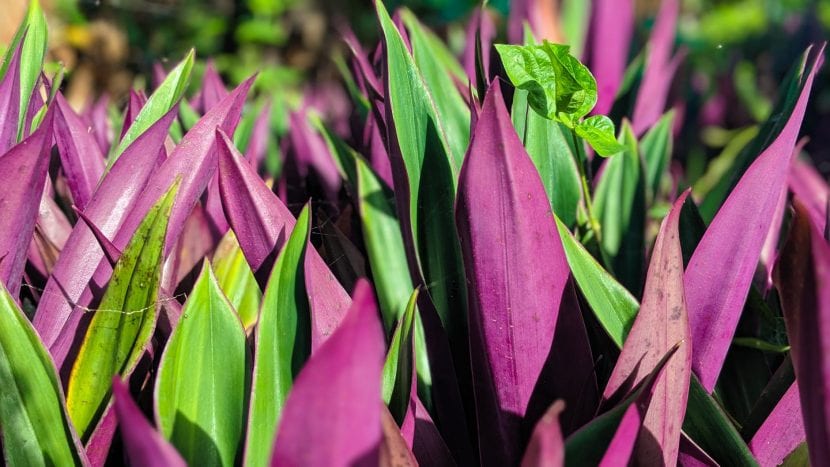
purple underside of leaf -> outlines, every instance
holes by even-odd
[[[245,154],[246,159],[248,160],[254,169],[258,168],[266,156],[270,137],[272,100],[268,99],[261,111],[254,124]]]
[[[764,241],[773,219],[775,206],[786,187],[791,158],[803,117],[817,65],[806,78],[802,92],[782,132],[757,158],[746,171],[709,226],[689,261],[684,280],[693,346],[692,368],[708,391],[712,392],[722,367],[744,305],[758,262]],[[813,57],[822,56],[821,51]]]
[[[356,65],[357,70],[359,73],[356,77],[365,87],[364,91],[367,98],[371,99],[384,96],[383,87],[372,66],[365,50],[361,45],[351,28],[347,26],[341,30],[343,40],[352,52],[352,57]]]
[[[382,137],[380,129],[374,114],[369,114],[367,119],[363,137],[364,141],[364,147],[368,147],[370,162],[371,167],[376,173],[390,188],[394,190],[394,179],[390,159]],[[378,113],[382,115],[384,111],[380,110]]]
[[[56,362],[56,366],[60,369],[72,344],[71,340],[59,343],[59,337],[65,326],[75,330],[83,312],[76,305],[86,306],[92,296],[87,286],[104,255],[94,234],[84,222],[77,222],[66,243],[47,283],[33,321],[34,325]],[[128,147],[103,180],[84,211],[85,216],[93,222],[107,238],[113,238],[144,187],[154,168],[154,162],[167,134],[170,125],[178,113],[172,109]]]
[[[674,74],[683,56],[679,54],[672,59],[671,55],[675,39],[675,32],[679,10],[679,0],[664,0],[658,12],[648,44],[648,49],[643,78],[639,88],[632,116],[632,128],[636,135],[641,135],[659,119],[665,109],[667,96]]]
[[[210,110],[230,94],[225,87],[221,77],[216,70],[215,63],[212,59],[208,59],[203,78],[200,95],[201,97],[201,110],[204,114]]]
[[[296,220],[279,198],[269,189],[253,169],[238,152],[226,136],[220,135],[219,140],[219,187],[225,214],[238,240],[245,257],[261,284],[265,283],[277,254],[287,240],[288,233],[293,229]],[[311,309],[313,326],[312,345],[314,349],[334,331],[350,304],[350,299],[314,247],[310,248],[305,258],[306,284]]]
[[[377,465],[379,448],[382,436],[380,380],[385,347],[382,327],[370,284],[361,278],[355,288],[352,305],[339,328],[311,357],[300,372],[288,397],[282,413],[271,465],[319,465],[336,466],[359,465]]]
[[[93,128],[93,133],[103,155],[108,153],[113,136],[111,127],[108,116],[109,98],[107,94],[104,94],[94,102],[90,102],[89,106],[82,112],[82,117],[87,124]]]
[[[634,28],[634,2],[630,0],[598,0],[594,2],[590,38],[590,58],[591,70],[597,82],[597,103],[592,113],[596,115],[604,115],[609,113],[613,104],[624,75],[631,40]]]
[[[172,250],[188,216],[216,169],[215,131],[218,126],[233,131],[239,120],[242,108],[253,78],[249,78],[230,95],[201,119],[183,138],[163,164],[153,170],[153,163],[147,163],[148,167],[134,168],[134,173],[121,171],[118,179],[111,180],[117,166],[130,150],[138,144],[138,140],[129,146],[118,160],[93,199],[93,204],[107,182],[117,183],[102,197],[95,213],[91,214],[88,207],[86,214],[112,241],[117,248],[124,249],[138,225],[154,203],[166,192],[176,179],[181,178],[181,184],[169,218],[164,250],[164,257]],[[35,323],[58,366],[63,368],[67,356],[77,343],[82,312],[73,305],[87,306],[93,296],[88,286],[91,277],[97,287],[103,287],[110,277],[112,269],[98,248],[89,248],[89,242],[78,245],[89,249],[72,253],[82,257],[83,266],[67,264],[61,276],[50,278],[47,289],[51,283],[53,296],[46,309],[43,300],[39,305],[39,313],[46,315],[39,320],[36,314]],[[166,135],[166,126],[164,135],[155,134],[152,149],[139,144],[143,156],[156,158]],[[112,215],[113,206],[130,205],[129,209],[106,220],[106,215]],[[147,173],[137,183],[143,183],[143,190],[130,182],[137,174]],[[135,190],[125,199],[123,191],[125,185],[132,185]],[[105,222],[98,221],[99,215],[104,218]]]
[[[61,159],[61,163],[74,204],[81,210],[85,208],[92,196],[104,171],[104,157],[90,129],[71,108],[60,92],[55,97],[55,104],[58,113],[55,120],[55,138]]]
[[[782,249],[774,273],[775,279],[781,298],[798,388],[805,431],[812,465],[830,465],[830,351],[830,295],[830,247],[821,233],[811,224],[806,207],[796,199],[794,203],[795,214],[787,241]]]
[[[0,280],[13,297],[17,297],[26,260],[26,256],[38,216],[40,203],[47,175],[52,138],[54,109],[50,109],[37,131],[4,154],[0,155],[0,184],[3,188],[0,192],[0,266]]]
[[[477,37],[479,37],[481,42],[480,47],[484,70],[485,77],[489,77],[489,73],[490,55],[492,44],[496,36],[496,27],[491,13],[485,8],[477,7],[469,20],[466,31],[466,35],[465,46],[463,54],[463,64],[468,77],[472,83],[476,83],[477,79],[476,62],[476,45]]]
[[[125,384],[117,379],[113,380],[114,407],[120,427],[120,431],[131,465],[145,467],[170,467],[185,466],[186,464],[177,451],[153,428],[133,401]]]
[[[516,464],[521,458],[520,427],[550,351],[563,292],[570,273],[542,182],[513,127],[502,97],[499,81],[495,81],[487,93],[478,123],[460,173],[456,214],[456,221],[461,242],[469,293],[470,344],[478,414],[481,456],[489,462],[505,465]]]
[[[123,139],[125,134],[126,134],[147,101],[147,99],[143,92],[134,90],[130,90],[127,106],[124,115],[124,120],[122,125],[120,138]]]
[[[322,184],[326,195],[331,200],[336,200],[341,183],[340,175],[332,157],[322,137],[312,129],[303,111],[290,113],[289,119],[290,123],[289,138],[293,149],[292,153],[296,159],[295,163],[301,168],[301,173],[305,172],[309,167],[314,169]]]
[[[642,381],[670,349],[679,342],[683,342],[667,365],[655,386],[651,405],[645,416],[643,433],[636,454],[637,460],[644,464],[676,465],[681,429],[687,403],[691,372],[692,349],[687,311],[684,295],[683,272],[683,260],[680,245],[678,226],[681,208],[689,192],[685,191],[679,198],[663,222],[653,250],[640,309],[604,392],[603,399],[608,400],[627,392]]]
[[[749,444],[749,448],[762,467],[772,467],[780,465],[785,457],[805,441],[805,433],[801,413],[801,407],[798,392],[798,385],[793,383],[755,434]]]
[[[830,189],[827,184],[822,175],[815,170],[812,166],[805,162],[795,159],[791,167],[788,182],[790,190],[808,209],[812,223],[816,226],[819,231],[824,232],[826,228],[827,208],[828,200],[830,200]]]
[[[11,59],[11,61],[0,85],[0,154],[4,154],[15,144],[16,140],[20,109],[20,70],[21,52],[23,41],[22,38]]]
[[[638,406],[637,402],[630,405],[626,410],[615,433],[604,454],[599,464],[600,467],[610,467],[621,466],[630,464],[644,420],[644,408]]]
[[[564,401],[558,400],[551,406],[535,426],[521,463],[521,467],[556,467],[564,464],[565,451],[563,435],[560,423],[560,416],[566,407]]]

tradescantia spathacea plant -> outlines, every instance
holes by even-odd
[[[486,6],[472,15],[463,52],[458,55],[406,8],[392,14],[377,0],[379,47],[365,47],[348,28],[342,31],[348,57],[335,57],[354,110],[350,122],[334,122],[311,96],[290,113],[287,135],[270,132],[270,103],[252,91],[255,75],[230,91],[210,63],[194,96],[186,96],[196,56],[193,51],[157,79],[153,91],[132,91],[123,110],[101,101],[77,112],[61,94],[61,75],[45,74],[46,20],[34,0],[0,67],[0,433],[5,463],[12,465],[496,465],[824,465],[830,462],[830,376],[825,359],[830,322],[827,184],[800,156],[799,134],[825,45],[808,47],[782,83],[778,104],[725,170],[717,166],[703,193],[688,184],[673,149],[684,106],[667,107],[684,52],[674,50],[679,1],[664,0],[643,51],[633,50],[633,1],[596,1],[586,10],[592,26],[562,45],[554,18],[539,17],[534,1],[513,1],[506,36]]]

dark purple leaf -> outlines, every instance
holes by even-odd
[[[486,462],[501,465],[516,464],[521,458],[521,425],[550,351],[562,297],[570,272],[541,179],[514,130],[497,79],[489,89],[459,177],[456,219],[468,282],[470,343],[478,420],[481,456]]]
[[[39,208],[48,170],[50,151],[53,135],[53,123],[54,109],[50,109],[39,128],[30,136],[4,154],[0,155],[0,184],[3,188],[0,192],[0,259],[0,282],[4,283],[12,297],[17,297],[19,291],[28,249],[39,213]]]

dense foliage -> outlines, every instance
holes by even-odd
[[[671,91],[686,52],[674,49],[680,1],[663,0],[643,52],[630,50],[635,23],[632,0],[596,0],[585,12],[585,40],[562,44],[556,16],[541,15],[536,1],[514,1],[503,29],[490,9],[478,9],[470,21],[460,57],[407,8],[391,14],[376,0],[379,46],[366,48],[346,26],[341,29],[350,57],[338,61],[351,115],[333,119],[324,97],[310,95],[287,116],[287,133],[278,141],[271,123],[273,98],[253,74],[230,92],[212,64],[191,84],[197,59],[192,51],[168,71],[159,64],[153,92],[132,91],[124,110],[100,100],[77,112],[61,94],[62,70],[44,69],[48,26],[34,0],[0,67],[0,436],[8,465],[592,465],[827,465],[830,461],[830,289],[827,183],[801,156],[805,140],[798,140],[814,81],[823,61],[824,44],[814,44],[796,58],[761,126],[738,133],[705,173],[692,176],[694,156],[675,157],[685,106]]]

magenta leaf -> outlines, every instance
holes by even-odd
[[[767,233],[770,228],[781,193],[786,187],[791,158],[806,107],[812,82],[818,67],[813,66],[792,113],[780,134],[758,157],[746,171],[707,229],[689,261],[684,279],[693,346],[692,368],[707,391],[712,392],[722,367],[746,299]],[[821,56],[821,50],[813,59]]]
[[[126,384],[116,377],[113,381],[114,407],[120,427],[120,431],[130,463],[133,467],[177,467],[186,465],[184,461],[174,447],[167,442],[160,433],[153,428],[133,401]]]
[[[794,159],[790,171],[788,182],[790,190],[807,208],[810,214],[812,223],[816,226],[819,231],[824,232],[826,228],[827,212],[827,204],[830,199],[830,188],[822,175],[813,167],[807,163],[798,159]]]
[[[104,157],[94,137],[90,132],[88,126],[82,120],[70,107],[59,91],[54,99],[58,114],[55,119],[55,138],[61,158],[61,165],[67,180],[74,204],[81,210],[85,208],[92,196],[104,171],[105,164]]]
[[[381,373],[384,357],[384,336],[375,300],[369,283],[361,278],[356,285],[351,306],[341,324],[328,340],[312,355],[300,372],[286,401],[282,414],[275,443],[272,465],[368,466],[377,465],[382,436],[381,411]]]
[[[662,0],[648,44],[647,55],[644,74],[638,91],[632,116],[632,128],[636,135],[641,135],[660,119],[665,109],[669,90],[675,73],[683,58],[683,52],[679,53],[672,58],[672,54],[675,38],[675,32],[680,6],[679,0]]]
[[[805,432],[802,417],[802,410],[800,402],[798,385],[794,382],[779,401],[773,410],[755,434],[749,443],[749,447],[761,466],[762,467],[774,467],[783,463],[785,457],[805,441]]]
[[[603,394],[605,400],[611,399],[620,392],[638,384],[648,376],[649,369],[654,367],[666,353],[680,341],[680,346],[656,383],[653,392],[651,405],[645,415],[643,432],[637,445],[635,455],[639,463],[646,464],[676,465],[682,425],[687,403],[691,372],[692,344],[685,300],[683,277],[683,260],[678,229],[681,209],[689,192],[687,191],[677,199],[672,209],[663,222],[652,253],[640,310],[624,343],[622,351]]]
[[[775,282],[780,294],[798,388],[798,397],[790,394],[791,398],[800,399],[801,409],[811,463],[816,466],[830,464],[830,354],[826,349],[830,348],[830,247],[822,235],[811,222],[807,208],[797,200],[794,204],[795,214],[788,238],[782,250],[774,272]],[[780,405],[773,411],[789,409]],[[790,434],[784,439],[789,441]]]
[[[624,76],[631,41],[634,28],[634,0],[596,0],[593,4],[593,12],[591,20],[590,34],[589,61],[591,70],[597,82],[597,103],[593,110],[592,115],[607,115],[611,109]]]
[[[29,245],[34,231],[39,212],[40,201],[46,181],[53,131],[52,127],[54,112],[53,107],[47,113],[40,127],[30,136],[0,156],[0,184],[3,188],[0,192],[0,259],[0,282],[4,283],[11,296],[17,297],[19,291]]]
[[[537,423],[535,427],[521,463],[521,467],[555,467],[564,465],[564,456],[565,452],[563,436],[559,421],[560,416],[565,409],[565,403],[558,399],[547,411]]]
[[[561,301],[570,272],[541,178],[514,130],[500,90],[500,82],[496,79],[486,95],[475,131],[460,172],[456,216],[468,284],[470,344],[475,391],[481,456],[489,462],[504,465],[516,464],[521,458],[520,428],[550,352]]]
[[[225,214],[238,240],[246,259],[263,287],[279,251],[287,240],[287,233],[293,229],[296,220],[279,198],[271,191],[225,135],[217,136],[219,143],[219,187]],[[350,304],[348,296],[316,250],[311,248],[306,256],[306,286],[308,290],[313,323],[312,332],[312,343],[313,349],[334,331]]]

